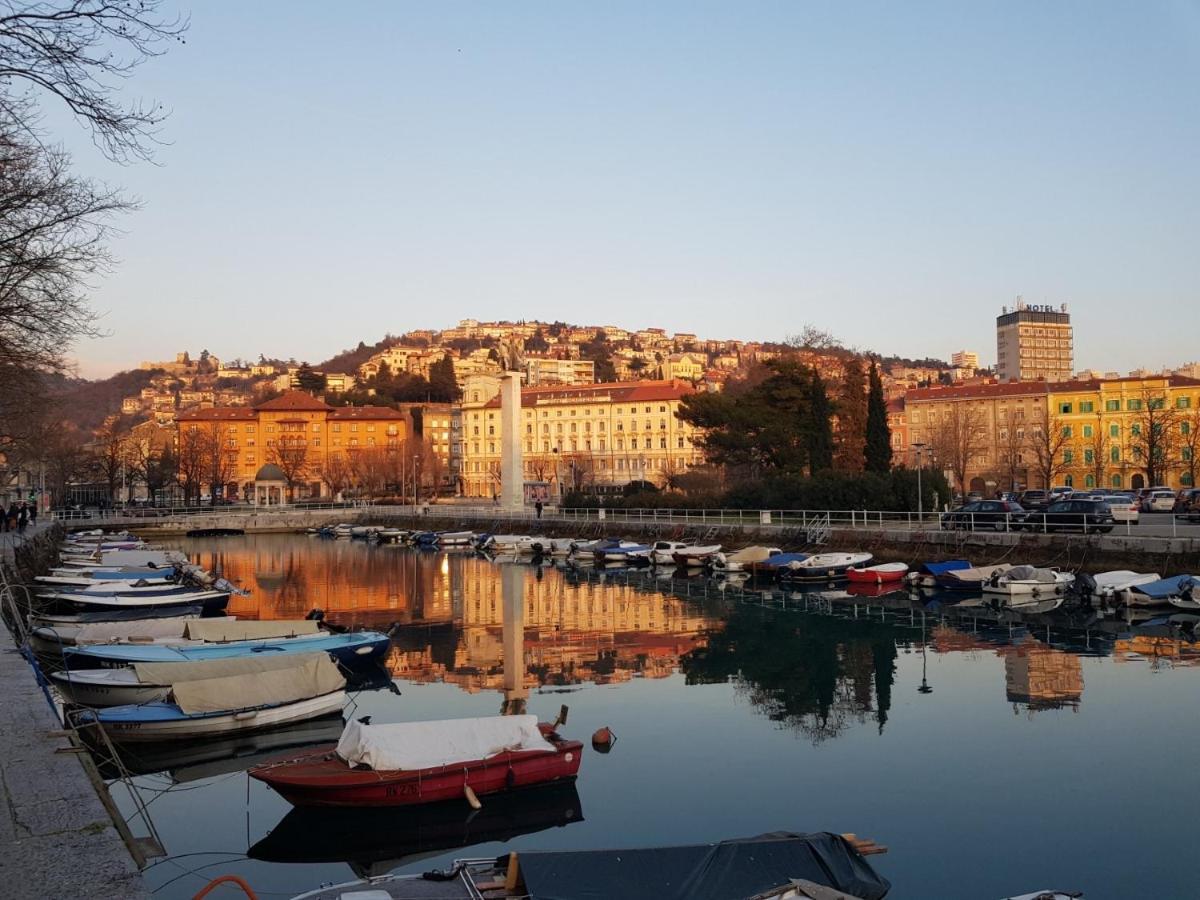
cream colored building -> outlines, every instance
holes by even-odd
[[[695,390],[688,384],[669,381],[645,381],[577,386],[528,387],[522,390],[523,449],[526,481],[565,485],[619,487],[639,479],[662,484],[666,477],[704,462],[702,451],[696,443],[697,430],[676,418],[681,399]],[[478,375],[462,384],[460,459],[460,486],[464,496],[491,497],[499,494],[501,453],[499,377]]]
[[[595,363],[591,360],[526,357],[525,361],[524,383],[528,386],[565,385],[574,385],[591,384],[595,382]]]
[[[1006,307],[997,319],[997,375],[999,381],[1030,381],[1040,379],[1048,381],[1065,381],[1071,378],[1073,370],[1073,329],[1065,304],[1057,310],[1049,306],[1029,306],[1019,299],[1017,305],[1012,311]]]
[[[662,373],[665,380],[677,379],[692,382],[701,378],[706,370],[706,358],[703,354],[691,353],[672,353],[662,363]]]

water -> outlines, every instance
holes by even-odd
[[[1196,705],[1199,649],[1153,625],[1001,621],[992,613],[937,612],[897,600],[824,604],[817,597],[723,593],[707,580],[669,581],[644,573],[583,576],[496,565],[480,559],[291,536],[182,541],[179,546],[254,592],[231,603],[231,613],[248,617],[298,617],[318,605],[336,622],[399,626],[388,665],[402,696],[384,690],[360,693],[353,715],[371,714],[375,722],[496,714],[509,702],[551,720],[563,702],[571,708],[564,734],[585,739],[606,724],[619,738],[607,756],[587,748],[577,786],[516,801],[484,798],[483,813],[399,810],[361,814],[301,814],[242,771],[255,747],[240,741],[241,761],[147,760],[169,772],[138,777],[169,856],[146,872],[158,898],[190,897],[211,876],[240,873],[262,897],[287,896],[320,884],[388,870],[423,871],[463,856],[490,856],[512,848],[597,848],[711,841],[775,830],[856,832],[891,848],[871,862],[893,882],[893,898],[996,897],[1046,887],[1084,890],[1089,898],[1196,895],[1187,863],[1199,776],[1191,757],[1200,735]],[[509,656],[525,661],[505,674],[505,580],[523,595],[523,648],[509,628]],[[330,740],[340,726],[317,724],[292,740]]]

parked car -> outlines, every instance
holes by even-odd
[[[1105,498],[1115,521],[1121,523],[1128,522],[1136,525],[1140,519],[1140,507],[1134,496],[1130,494],[1113,494]]]
[[[941,527],[946,530],[957,529],[993,529],[999,531],[1016,530],[1024,519],[1026,512],[1022,506],[1015,502],[995,500],[969,503],[958,509],[942,514]]]
[[[983,501],[983,493],[979,491],[970,491],[967,495],[966,499],[968,503],[972,502]]]
[[[1175,492],[1171,490],[1154,489],[1142,499],[1142,510],[1146,512],[1170,512],[1174,510],[1176,499]]]
[[[1031,531],[1051,532],[1064,531],[1080,531],[1084,533],[1098,532],[1103,533],[1111,532],[1116,522],[1107,501],[1070,499],[1056,502],[1049,505],[1045,511],[1031,512],[1026,515],[1023,521],[1023,527]]]
[[[1186,513],[1196,508],[1200,503],[1200,488],[1186,488],[1179,491],[1177,495],[1174,510],[1177,513],[1181,512]]]
[[[1048,493],[1044,490],[1033,489],[1024,491],[1019,497],[1017,501],[1025,511],[1044,509],[1049,505],[1050,499]]]

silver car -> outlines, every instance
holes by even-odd
[[[1108,503],[1115,521],[1122,523],[1126,522],[1137,524],[1140,519],[1140,509],[1135,497],[1129,494],[1113,494],[1103,497]]]
[[[1173,511],[1175,503],[1175,492],[1170,490],[1153,490],[1143,500],[1143,511],[1150,512],[1169,512]]]

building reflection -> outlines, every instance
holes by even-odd
[[[1136,662],[1149,662],[1152,668],[1190,667],[1200,665],[1200,646],[1194,641],[1172,636],[1139,634],[1117,640],[1114,645],[1114,659],[1119,663]]]
[[[1025,635],[1010,646],[1000,648],[996,651],[1004,658],[1006,693],[1016,712],[1021,706],[1033,712],[1042,710],[1068,708],[1077,711],[1081,701],[1084,685],[1081,661],[1078,655],[1047,646],[1030,635]]]

